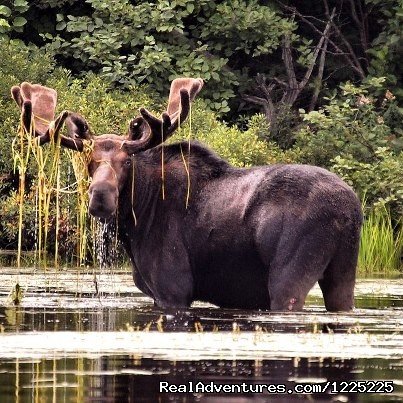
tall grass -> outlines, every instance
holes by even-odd
[[[367,214],[363,224],[361,235],[359,256],[358,259],[358,274],[361,276],[378,275],[389,276],[403,273],[403,231],[402,220],[393,225],[389,210],[384,207],[373,209]]]
[[[14,167],[19,173],[18,203],[19,207],[17,268],[21,268],[22,243],[24,205],[27,201],[25,179],[28,168],[30,165],[33,178],[33,187],[35,191],[35,221],[34,225],[35,237],[35,256],[33,265],[45,268],[50,264],[47,253],[49,229],[51,228],[51,220],[55,218],[55,250],[53,262],[53,267],[58,267],[59,233],[61,212],[60,197],[66,193],[73,194],[77,202],[74,212],[78,229],[77,234],[77,247],[76,254],[78,266],[85,265],[88,246],[88,200],[87,189],[89,184],[87,167],[89,156],[92,151],[92,143],[85,143],[84,152],[79,153],[68,150],[67,155],[67,160],[72,166],[76,181],[73,185],[62,189],[61,176],[61,155],[60,137],[55,142],[54,135],[54,122],[49,122],[51,133],[51,143],[45,147],[40,146],[34,135],[35,129],[33,120],[30,128],[26,130],[23,124],[21,115],[21,122],[12,148],[14,163]],[[52,202],[56,205],[53,209]]]

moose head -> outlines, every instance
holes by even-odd
[[[86,144],[91,144],[91,149],[88,168],[89,174],[92,179],[89,189],[89,210],[90,214],[103,220],[108,220],[115,215],[118,207],[119,194],[127,179],[134,156],[138,153],[157,146],[164,142],[186,119],[190,110],[190,104],[203,86],[203,79],[179,78],[172,81],[167,109],[162,115],[160,119],[154,116],[145,108],[141,108],[139,116],[130,121],[127,135],[105,134],[95,136],[84,118],[78,114],[68,111],[63,111],[55,120],[55,112],[57,101],[57,94],[55,90],[41,85],[25,82],[18,86],[13,86],[10,93],[22,112],[22,123],[26,131],[31,133],[37,140],[39,145],[43,145],[51,141],[52,136],[56,139],[60,139],[61,146],[79,152],[83,152]],[[67,136],[59,133],[65,121],[67,128]]]

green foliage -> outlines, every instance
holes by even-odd
[[[375,150],[376,160],[371,163],[360,162],[349,156],[342,157],[338,155],[333,161],[333,170],[356,190],[362,199],[365,199],[368,205],[378,207],[387,206],[392,212],[393,217],[403,217],[403,152],[396,155],[388,148],[378,148]]]
[[[383,87],[385,79],[370,79],[366,84],[360,87],[347,83],[341,86],[341,93],[335,93],[328,99],[329,103],[319,110],[302,115],[305,124],[296,135],[296,147],[300,152],[297,158],[302,162],[328,167],[339,175],[357,191],[361,198],[366,200],[369,207],[378,206],[387,206],[390,210],[393,219],[398,220],[403,214],[403,170],[402,135],[400,123],[403,115],[401,110],[397,105],[394,95]]]
[[[267,131],[267,124],[262,115],[257,115],[249,121],[249,126],[248,130],[244,131],[239,130],[236,126],[228,127],[225,123],[218,121],[215,113],[208,110],[202,102],[196,102],[196,104],[192,109],[191,122],[184,125],[173,137],[171,141],[181,140],[190,138],[198,140],[207,145],[223,158],[235,166],[242,167],[246,167],[254,165],[262,165],[272,163],[278,161],[290,161],[292,157],[283,153],[278,146],[273,143],[269,143],[259,138],[259,134],[263,130],[263,126]]]
[[[256,1],[228,1],[220,2],[184,0],[148,2],[144,1],[133,3],[126,0],[107,2],[99,0],[87,0],[86,4],[91,6],[90,14],[84,7],[82,14],[75,8],[75,15],[58,13],[56,17],[56,35],[49,32],[42,35],[46,39],[52,41],[51,48],[66,60],[73,60],[73,65],[77,70],[95,71],[116,85],[127,88],[140,83],[149,83],[161,93],[167,89],[170,81],[177,76],[195,76],[203,78],[207,84],[204,94],[208,107],[221,113],[230,111],[229,100],[235,96],[234,87],[245,77],[238,65],[238,60],[248,58],[253,59],[273,52],[280,44],[282,35],[295,29],[294,24],[281,16],[270,7],[261,5]]]
[[[5,0],[0,7],[0,38],[7,38],[10,33],[15,32],[23,32],[23,29],[27,22],[27,20],[24,16],[24,13],[29,9],[28,0]]]
[[[403,97],[401,66],[403,62],[402,28],[403,20],[403,2],[400,0],[393,0],[388,2],[388,7],[385,6],[385,2],[378,0],[367,0],[366,2],[371,6],[376,7],[378,23],[382,26],[382,29],[377,37],[373,40],[372,45],[368,52],[371,57],[370,61],[369,72],[370,76],[382,76],[386,77],[388,85],[393,88],[393,92],[401,101]]]
[[[249,1],[235,0],[218,2],[214,6],[210,5],[208,12],[198,17],[199,27],[194,29],[193,33],[197,33],[200,38],[206,40],[208,47],[217,51],[223,52],[227,58],[237,53],[242,52],[253,57],[271,53],[279,47],[282,35],[286,32],[290,32],[295,28],[293,23],[281,17],[272,7],[260,5],[258,1],[254,0]]]
[[[1,238],[0,248],[6,245],[11,245],[15,246],[18,234],[18,216],[19,212],[18,193],[13,190],[10,194],[0,197],[1,221],[0,226],[1,234]],[[35,205],[34,200],[35,194],[31,192],[31,194],[27,195],[24,201],[23,214],[24,219],[23,226],[23,248],[24,250],[32,248],[35,241],[35,226],[32,224],[35,223]]]
[[[132,87],[130,91],[121,92],[111,89],[110,83],[98,76],[89,73],[85,78],[79,79],[71,79],[68,74],[60,77],[50,77],[46,84],[58,91],[59,95],[58,100],[58,107],[59,111],[66,109],[73,110],[85,117],[91,128],[95,134],[112,133],[121,134],[125,134],[127,130],[129,121],[138,115],[138,111],[140,107],[150,108],[156,104],[149,95],[153,95],[152,91],[143,86]]]
[[[399,153],[399,144],[395,140],[402,136],[398,130],[392,131],[391,127],[386,124],[384,116],[392,109],[396,110],[396,105],[391,97],[384,99],[381,106],[372,93],[379,90],[382,84],[382,79],[373,80],[365,86],[358,87],[348,83],[341,85],[341,93],[334,92],[332,96],[328,98],[329,103],[318,110],[302,115],[305,124],[296,135],[296,146],[304,150],[301,159],[305,162],[321,166],[330,167],[332,159],[339,155],[349,155],[358,161],[366,162],[377,161],[376,148],[388,146]],[[383,94],[388,92],[383,88]]]
[[[45,49],[41,49],[31,46],[25,46],[21,41],[15,40],[9,40],[4,38],[0,40],[0,52],[1,56],[0,61],[0,94],[1,98],[9,97],[11,86],[18,82],[30,80],[38,82],[45,82],[50,72],[53,72],[55,65],[52,55],[48,53]]]

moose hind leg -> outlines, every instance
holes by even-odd
[[[327,310],[332,312],[341,311],[349,311],[353,309],[354,305],[354,292],[356,271],[358,251],[358,241],[349,243],[344,242],[332,259],[325,271],[322,278],[318,281],[323,294],[325,305]]]
[[[291,265],[286,267],[281,267],[281,276],[276,276],[270,275],[268,287],[270,296],[270,309],[273,311],[299,311],[303,309],[306,297],[312,287],[313,287],[317,280],[316,276],[304,275],[298,275],[296,269],[299,267]]]
[[[329,241],[320,228],[319,228],[304,236],[303,237],[293,233],[294,237],[286,237],[282,239],[277,249],[282,251],[270,264],[268,282],[268,287],[270,295],[270,310],[293,311],[302,310],[306,297],[310,290],[322,276],[334,252],[334,243]],[[319,243],[320,248],[316,247]]]
[[[268,286],[270,297],[270,309],[284,311],[297,311],[302,310],[307,295],[312,288],[321,276],[328,263],[328,259],[321,254],[316,256],[312,255],[302,244],[288,262],[278,262],[271,265],[268,281]]]

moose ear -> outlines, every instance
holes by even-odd
[[[70,113],[67,119],[66,118],[67,132],[68,136],[72,138],[78,138],[83,139],[90,140],[93,136],[85,119],[80,115],[76,113]]]
[[[128,140],[138,140],[144,136],[146,134],[148,135],[150,131],[150,128],[147,122],[141,117],[135,117],[137,118],[130,120],[127,136]]]
[[[21,95],[21,90],[19,86],[13,86],[11,89],[11,93],[12,97],[19,107],[22,108],[23,100],[22,96]]]

